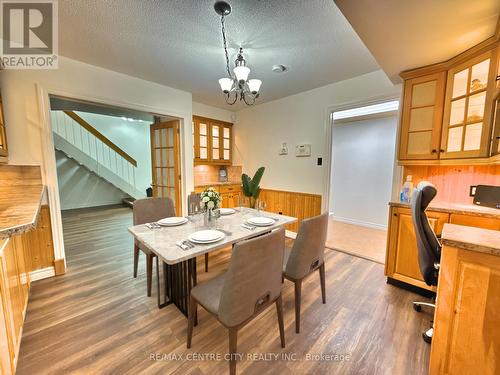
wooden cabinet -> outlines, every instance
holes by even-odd
[[[7,341],[0,343],[0,365],[2,370],[2,374],[14,374],[17,361],[22,333],[22,329],[26,312],[30,281],[25,262],[25,257],[22,236],[14,236],[2,241],[0,245],[0,305],[2,310],[0,315],[3,319],[0,322],[0,337],[6,337]]]
[[[195,193],[200,193],[210,186],[215,188],[216,191],[219,192],[222,198],[222,202],[221,207],[224,208],[228,208],[239,207],[240,197],[242,193],[240,185],[236,184],[223,184],[225,185],[205,186],[200,186],[195,188]]]
[[[193,134],[194,156],[194,164],[231,165],[233,143],[232,124],[220,121],[197,116],[193,116]]]
[[[492,128],[495,120],[496,100],[500,93],[500,86],[496,78],[500,72],[499,46],[497,41],[480,48],[472,49],[446,62],[401,73],[401,77],[404,78],[404,89],[399,137],[399,164],[433,164],[474,163],[491,164],[500,162],[500,159],[490,157],[499,153],[500,122],[493,135]]]
[[[418,253],[411,215],[411,209],[403,207],[395,207],[391,206],[389,213],[389,222],[387,248],[385,270],[385,275],[390,278],[407,284],[429,290],[435,291],[435,287],[430,287],[423,281],[418,264]],[[487,229],[500,230],[500,218],[481,216],[475,214],[451,213],[428,210],[426,212],[431,226],[436,234],[441,234],[444,224],[449,223]]]
[[[445,89],[446,76],[446,72],[441,72],[407,80],[404,87],[404,104],[401,122],[400,145],[399,159],[437,159],[439,154]]]
[[[445,246],[442,253],[438,286],[436,310],[434,320],[434,332],[431,350],[429,374],[433,375],[450,374],[476,374],[491,375],[499,373],[500,365],[498,361],[500,354],[500,315],[498,310],[500,303],[500,256],[453,247]]]
[[[429,286],[423,281],[418,264],[418,253],[411,215],[411,210],[407,208],[393,207],[390,211],[387,251],[385,270],[387,276],[396,280],[428,290],[435,290],[435,288]],[[440,234],[445,223],[449,222],[449,214],[439,212],[427,211],[427,215],[432,228],[436,234]]]
[[[5,125],[3,109],[3,105],[1,95],[0,98],[0,162],[8,156],[8,147],[7,142]]]
[[[473,158],[489,156],[490,142],[493,108],[494,101],[493,96],[496,86],[496,50],[491,50],[452,68],[448,72],[442,137],[440,158]]]

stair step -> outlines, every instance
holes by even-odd
[[[136,199],[132,197],[127,197],[129,198],[123,198],[122,201],[123,204],[132,208],[133,207],[133,203]]]

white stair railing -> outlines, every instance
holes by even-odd
[[[98,175],[104,178],[126,192],[135,197],[139,193],[136,186],[136,175],[137,163],[134,159],[96,129],[86,122],[73,112],[65,111],[51,111],[51,120],[53,132],[91,159],[96,162],[81,163]],[[109,172],[115,175],[124,183],[117,182],[116,178],[109,178]],[[130,189],[123,189],[123,183],[129,185]],[[77,159],[75,155],[67,155]],[[133,194],[128,190],[135,190]]]

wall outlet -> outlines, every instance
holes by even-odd
[[[471,185],[470,188],[469,195],[470,197],[474,197],[476,193],[476,191],[477,185]]]

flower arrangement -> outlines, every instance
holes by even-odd
[[[205,189],[200,195],[200,207],[203,209],[210,210],[219,208],[222,201],[222,198],[218,192],[212,187]]]

